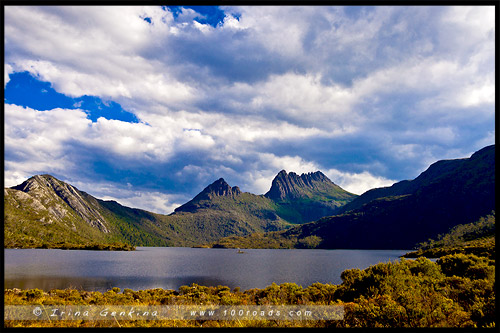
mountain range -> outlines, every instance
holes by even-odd
[[[4,189],[4,203],[5,247],[47,247],[60,243],[77,244],[99,242],[103,243],[116,242],[123,242],[136,246],[194,246],[215,241],[223,237],[234,235],[242,236],[257,232],[283,230],[296,224],[313,221],[320,217],[333,214],[335,210],[358,196],[342,189],[320,172],[299,175],[282,170],[273,181],[270,191],[264,195],[257,195],[241,191],[237,186],[231,187],[221,178],[209,185],[191,200],[178,208],[170,215],[157,214],[143,210],[126,207],[114,201],[106,201],[98,199],[50,175],[36,175],[19,185]]]
[[[405,180],[388,187],[379,188],[370,190],[338,209],[335,216],[324,217],[314,222],[301,225],[282,231],[251,235],[244,237],[231,237],[222,239],[210,246],[216,247],[309,248],[382,249],[411,249],[417,244],[447,232],[456,225],[470,223],[495,211],[495,145],[483,148],[468,158],[438,161],[413,180]]]
[[[345,191],[319,171],[300,175],[282,170],[273,180],[269,191],[263,196],[241,191],[237,186],[231,187],[222,177],[209,185],[191,200],[179,207],[170,215],[155,214],[144,210],[126,207],[116,202],[98,199],[50,175],[35,175],[21,184],[4,190],[4,247],[50,247],[61,242],[73,244],[123,242],[135,246],[188,246],[290,248],[353,248],[410,249],[418,243],[446,232],[455,225],[473,222],[495,210],[495,149],[494,145],[483,148],[468,158],[437,161],[415,179],[401,181],[389,187],[372,189],[359,196]]]

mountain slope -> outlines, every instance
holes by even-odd
[[[329,180],[325,175],[320,172],[298,175],[292,172],[288,174],[283,170],[274,178],[270,191],[265,195],[255,195],[247,192],[243,192],[236,186],[232,187],[222,178],[209,185],[191,200],[178,208],[170,216],[162,218],[163,221],[176,225],[189,226],[189,237],[195,237],[198,241],[212,239],[218,239],[230,236],[242,236],[257,232],[261,232],[283,230],[293,225],[289,223],[301,223],[308,222],[323,216],[331,215],[335,208],[357,196],[344,190]]]
[[[47,175],[33,177],[22,184],[10,189],[4,189],[4,233],[6,246],[19,246],[23,244],[42,245],[42,244],[62,242],[79,244],[89,242],[106,242],[113,238],[110,233],[109,225],[95,207],[84,200],[74,188]]]
[[[416,251],[410,252],[403,256],[407,258],[413,258],[423,256],[430,258],[438,258],[447,255],[457,253],[473,254],[477,256],[488,257],[495,261],[495,211],[490,214],[481,218],[477,221],[472,223],[458,225],[450,229],[448,233],[438,235],[437,240],[431,239],[419,244]]]
[[[135,246],[191,246],[214,240],[227,235],[243,235],[260,230],[282,230],[286,224],[275,214],[268,214],[268,220],[261,219],[256,212],[245,213],[245,206],[255,205],[250,194],[241,196],[236,205],[240,209],[217,209],[213,207],[193,213],[182,213],[172,217],[123,206],[114,201],[99,200],[82,191],[49,175],[37,175],[19,185],[9,189],[4,189],[4,204],[5,246],[12,247],[35,246],[50,246],[50,244],[63,243],[79,244],[92,242],[105,243],[116,241],[125,242]],[[266,204],[272,203],[267,199],[254,196],[266,200]],[[247,205],[242,205],[246,201]]]
[[[356,199],[350,204],[353,209],[341,215],[323,218],[315,222],[309,223],[279,232],[261,235],[257,241],[264,248],[267,240],[269,244],[285,244],[284,247],[300,247],[304,244],[314,243],[315,248],[365,248],[408,249],[413,247],[418,243],[446,232],[455,225],[468,223],[488,214],[495,209],[495,146],[488,146],[473,154],[470,158],[436,162],[413,181],[406,181],[398,183],[389,188],[376,189]],[[231,246],[240,247],[240,239],[220,240],[215,246]]]
[[[468,158],[448,160],[441,160],[434,163],[426,170],[413,180],[404,180],[396,183],[389,187],[376,188],[368,191],[338,209],[337,214],[341,214],[359,208],[363,205],[375,199],[385,197],[413,194],[417,191],[434,184],[454,178],[460,182],[460,177],[470,177],[468,183],[474,183],[478,181],[494,183],[494,174],[492,178],[484,179],[484,172],[492,168],[494,171],[494,146],[489,146],[482,149],[471,156],[474,160],[473,168],[480,168],[476,170],[466,170],[470,164]]]
[[[30,195],[40,201],[41,204],[49,210],[56,219],[60,219],[69,214],[70,211],[74,212],[89,225],[96,228],[104,233],[109,233],[109,226],[106,225],[105,220],[99,212],[98,205],[95,200],[86,200],[81,196],[85,195],[72,186],[56,179],[52,176],[48,175],[37,175],[17,186],[15,186],[11,189],[21,191]]]
[[[236,186],[231,188],[222,177],[220,179],[216,181],[208,186],[191,200],[183,205],[175,209],[175,212],[194,212],[202,208],[208,208],[212,207],[216,200],[215,199],[219,197],[233,199],[238,196],[242,193],[240,189]]]
[[[241,191],[237,186],[232,187],[227,184],[224,179],[220,179],[209,185],[190,201],[176,209],[171,215],[162,217],[163,222],[188,228],[189,235],[198,241],[208,239],[217,239],[231,235],[244,235],[260,231],[282,230],[290,226],[288,222],[278,216],[276,204],[271,200],[262,196]]]
[[[58,243],[83,244],[92,243],[126,242],[135,245],[167,245],[165,238],[157,228],[152,227],[157,219],[156,215],[145,211],[122,206],[115,202],[99,200],[84,192],[80,191],[74,187],[49,175],[36,175],[16,187],[4,189],[4,246],[10,247],[39,246],[47,246]]]

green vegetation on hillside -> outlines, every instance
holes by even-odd
[[[75,214],[64,201],[57,201],[54,205],[58,204],[58,209],[66,214],[60,214],[61,217],[55,218],[50,209],[52,202],[44,205],[34,198],[21,191],[10,189],[5,189],[4,194],[4,248],[10,248],[15,247],[19,248],[50,247],[55,244],[61,243],[70,244],[78,244],[99,243],[106,244],[121,240],[113,238],[88,224]]]
[[[157,214],[123,206],[114,201],[99,200],[49,175],[42,175],[33,177],[15,188],[5,189],[4,208],[5,239],[4,247],[39,247],[50,248],[60,244],[86,245],[90,243],[107,244],[117,242],[126,243],[132,246],[199,246],[228,235],[246,235],[250,233],[285,229],[292,225],[279,217],[276,212],[280,209],[276,203],[266,197],[238,191],[237,195],[203,198],[195,202],[196,211],[188,212],[180,211],[170,215]]]
[[[474,254],[480,256],[490,256],[494,260],[495,252],[495,211],[485,217],[481,217],[478,221],[468,224],[458,225],[452,228],[448,233],[439,235],[436,240],[432,239],[421,243],[417,246],[417,251],[407,253],[404,257],[413,258],[423,256],[433,258],[437,258],[449,254],[461,253],[466,254]]]

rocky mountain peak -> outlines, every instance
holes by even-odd
[[[175,209],[175,212],[190,212],[194,211],[200,207],[200,202],[202,201],[211,200],[217,197],[223,197],[234,198],[242,193],[238,186],[231,187],[222,177],[217,180],[209,185],[201,192],[197,195],[190,201],[183,205]]]
[[[104,232],[110,232],[105,224],[105,220],[93,204],[84,198],[85,194],[74,187],[47,174],[42,175],[35,175],[19,185],[12,187],[12,189],[18,190],[28,194],[40,201],[43,206],[49,207],[49,209],[56,217],[61,218],[69,214],[68,206],[82,218],[86,222]]]
[[[221,178],[216,181],[205,188],[200,194],[204,194],[205,195],[209,198],[211,198],[219,196],[226,196],[233,197],[233,196],[241,194],[241,190],[236,186],[232,187],[222,178]]]
[[[319,171],[301,174],[300,176],[293,172],[288,173],[282,169],[274,179],[270,190],[264,195],[267,197],[274,200],[282,200],[303,197],[312,190],[316,190],[320,187],[325,187],[320,185],[321,184],[328,186],[337,186],[321,172]]]

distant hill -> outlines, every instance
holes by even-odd
[[[239,239],[234,237],[223,239],[212,245],[218,247],[243,247],[248,244],[248,239],[253,238],[253,243],[261,247],[304,247],[327,248],[400,249],[411,249],[417,244],[447,231],[454,226],[468,223],[488,214],[495,209],[495,148],[493,144],[482,149],[468,158],[440,161],[433,164],[417,178],[411,181],[402,181],[390,187],[375,189],[367,192],[341,208],[344,213],[335,216],[322,218],[317,221],[294,227],[284,231],[265,234],[258,234]]]
[[[14,187],[4,189],[4,203],[5,247],[30,247],[49,246],[63,242],[77,244],[93,242],[124,242],[136,246],[194,246],[213,241],[232,235],[243,236],[251,233],[286,229],[294,223],[310,221],[323,213],[328,214],[336,207],[356,196],[341,189],[318,171],[314,176],[308,175],[297,176],[306,182],[294,184],[295,195],[276,201],[266,196],[243,192],[237,187],[231,187],[221,178],[208,186],[190,201],[178,208],[170,215],[163,215],[123,206],[114,201],[106,201],[98,199],[50,175],[37,175]]]

